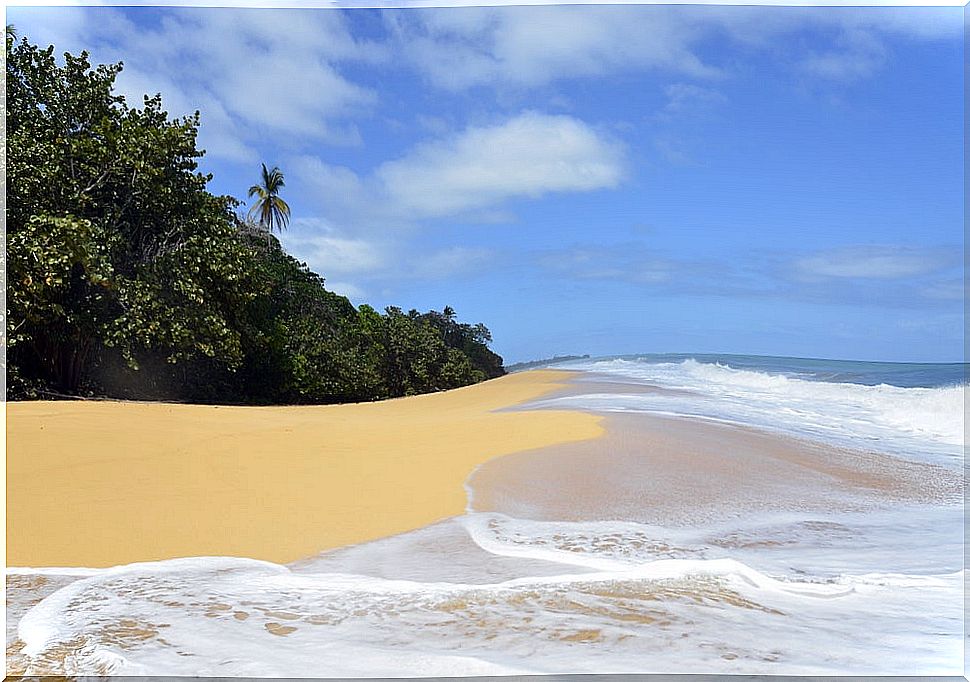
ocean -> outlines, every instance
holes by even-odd
[[[231,676],[447,676],[561,673],[648,673],[958,675],[964,667],[963,475],[965,364],[896,364],[730,355],[641,355],[586,359],[555,366],[578,372],[568,389],[515,409],[583,410],[600,414],[626,436],[578,445],[571,451],[514,454],[483,466],[468,479],[468,513],[403,535],[331,551],[286,566],[245,558],[199,557],[100,569],[8,569],[8,641],[23,642],[13,656],[32,674],[89,674]],[[695,429],[706,458],[679,462],[680,433]],[[725,475],[705,478],[704,467],[715,461]],[[528,480],[512,480],[512,472],[539,472]],[[767,451],[771,466],[751,465]],[[658,470],[660,451],[671,460]]]
[[[645,383],[690,394],[658,393],[650,395],[584,394],[556,401],[557,406],[602,411],[664,413],[729,421],[845,445],[869,448],[938,461],[962,464],[964,431],[964,396],[969,365],[962,363],[890,363],[737,355],[654,354],[603,358],[570,362],[555,367],[609,376],[618,381]]]

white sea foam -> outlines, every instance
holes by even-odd
[[[610,374],[625,382],[640,382],[678,391],[669,393],[596,393],[573,395],[535,403],[540,406],[567,407],[605,411],[635,411],[702,417],[771,429],[842,445],[885,451],[952,466],[962,464],[964,437],[964,385],[934,388],[906,388],[883,384],[871,386],[852,383],[832,383],[731,367],[689,359],[679,362],[648,362],[616,359],[573,364],[569,367]]]
[[[963,572],[905,573],[887,561],[884,569],[826,573],[813,567],[824,553],[844,555],[844,546],[827,546],[835,521],[794,516],[736,526],[676,531],[628,522],[535,522],[494,514],[471,514],[459,519],[471,539],[490,555],[537,561],[559,564],[559,574],[521,575],[496,582],[404,580],[325,570],[325,561],[297,569],[247,559],[197,558],[116,567],[84,575],[41,601],[21,619],[18,630],[31,673],[298,676],[321,670],[336,676],[431,676],[576,672],[647,672],[953,674],[960,670]],[[758,540],[795,536],[798,542],[740,554],[762,559],[758,569],[717,540],[741,537]],[[845,545],[859,544],[860,534],[876,545],[892,543],[888,525],[873,534],[862,517],[842,517]],[[920,528],[950,542],[939,521],[926,514]],[[380,562],[381,542],[391,555],[403,546],[381,540],[369,557]],[[814,547],[815,555],[799,553],[799,545]]]

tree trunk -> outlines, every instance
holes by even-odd
[[[47,375],[47,383],[59,392],[69,395],[76,395],[81,387],[92,342],[90,338],[83,338],[75,340],[55,341],[48,339],[42,339],[32,344],[39,359],[41,366],[45,368]]]

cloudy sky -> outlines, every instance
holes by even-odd
[[[963,360],[962,8],[802,8],[662,6],[543,6],[383,10],[7,8],[7,20],[32,41],[74,52],[86,48],[97,62],[125,62],[118,88],[132,99],[159,92],[172,115],[201,110],[205,170],[216,175],[210,189],[241,198],[257,178],[260,162],[282,167],[293,218],[283,244],[355,302],[423,309],[452,305],[464,320],[486,322],[507,362],[564,353],[731,352],[913,361]]]

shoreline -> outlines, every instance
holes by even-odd
[[[449,391],[380,402],[319,406],[252,407],[104,401],[39,401],[8,404],[7,497],[7,565],[11,567],[102,567],[190,556],[238,556],[287,563],[333,549],[403,533],[464,513],[467,502],[464,483],[475,468],[490,459],[522,451],[602,436],[599,416],[581,412],[503,410],[546,395],[564,386],[572,372],[536,369]]]
[[[964,481],[959,473],[936,464],[912,461],[884,453],[833,446],[751,427],[696,418],[642,413],[594,413],[603,417],[604,436],[595,442],[575,442],[509,454],[480,465],[468,482],[471,512],[499,512],[512,517],[554,522],[629,521],[657,526],[687,528],[773,512],[838,513],[906,504],[948,504],[963,499]]]
[[[693,417],[637,412],[552,410],[542,399],[572,392],[653,393],[665,388],[611,382],[600,376],[536,372],[512,381],[501,379],[446,394],[410,398],[378,411],[338,405],[341,419],[314,407],[290,413],[231,407],[231,423],[284,438],[287,431],[331,430],[325,461],[329,464],[337,431],[397,433],[392,458],[372,449],[331,469],[331,480],[312,480],[291,465],[305,455],[272,444],[287,463],[280,473],[264,460],[257,469],[304,487],[291,506],[310,507],[304,492],[325,489],[345,494],[327,516],[282,519],[271,498],[256,509],[286,533],[323,530],[310,522],[322,517],[333,530],[337,513],[347,513],[350,532],[373,527],[367,508],[396,518],[413,510],[443,509],[454,491],[466,508],[438,519],[317,549],[296,560],[264,563],[257,554],[204,556],[103,569],[8,568],[7,657],[13,669],[43,674],[102,673],[102,650],[125,671],[258,673],[290,678],[322,664],[346,677],[409,669],[428,675],[639,671],[648,656],[662,672],[707,670],[730,673],[824,674],[832,668],[812,658],[799,631],[821,639],[846,671],[865,673],[937,671],[960,645],[956,604],[963,571],[950,559],[963,544],[958,519],[964,486],[962,474],[937,464],[872,451],[834,446],[749,426]],[[462,449],[505,438],[519,447],[526,432],[543,441],[553,434],[560,440],[479,459]],[[194,426],[211,436],[214,413],[194,407],[180,411],[181,437]],[[384,496],[361,494],[352,477],[376,476]],[[564,430],[581,423],[593,426],[594,436],[564,440]],[[903,628],[911,637],[887,650],[881,634]],[[189,499],[210,525],[219,503]],[[419,435],[446,454],[438,459],[411,440]],[[80,640],[88,651],[76,661],[65,656]],[[246,509],[224,513],[238,523]],[[253,449],[252,432],[238,438]],[[118,469],[118,458],[97,465]],[[281,538],[262,535],[267,547]],[[411,498],[398,489],[411,483]]]

